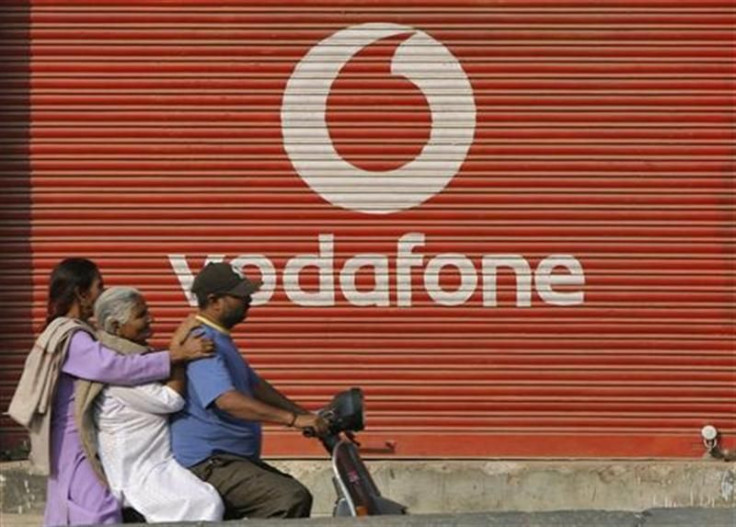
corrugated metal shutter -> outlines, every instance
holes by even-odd
[[[10,239],[3,258],[3,300],[14,308],[1,324],[9,344],[3,349],[0,406],[6,406],[31,338],[27,313],[40,325],[48,271],[62,256],[85,255],[100,263],[107,283],[139,285],[153,306],[159,334],[167,334],[189,308],[169,258],[180,254],[195,273],[208,255],[265,255],[277,271],[275,293],[238,332],[238,342],[257,369],[292,396],[315,407],[340,388],[362,385],[368,398],[367,447],[401,456],[700,456],[699,427],[712,422],[728,437],[736,433],[734,360],[733,7],[730,1],[408,1],[167,1],[36,1],[3,3],[8,55],[2,96],[8,117],[1,124],[8,190],[2,196]],[[367,23],[408,25],[408,31],[363,48],[341,71],[326,102],[330,136],[341,156],[366,171],[392,171],[420,155],[435,121],[418,87],[389,73],[396,47],[419,30],[450,49],[470,80],[476,111],[474,140],[461,169],[442,191],[409,210],[380,215],[349,211],[325,201],[300,178],[284,148],[281,118],[284,90],[299,61],[321,41],[346,28]],[[582,305],[553,306],[532,286],[531,306],[519,308],[515,290],[526,282],[505,268],[499,273],[497,306],[490,305],[493,275],[481,276],[483,255],[517,255],[517,264],[533,271],[549,255],[570,255],[581,264],[586,284],[562,290],[584,292]],[[298,306],[284,291],[283,272],[289,258],[319,252],[318,237],[334,241],[334,306]],[[387,255],[390,307],[355,306],[346,299],[338,274],[349,258],[364,253]],[[397,240],[409,233],[424,233],[422,266],[412,270],[412,306],[397,306]],[[439,286],[449,294],[463,287],[459,273],[433,257],[447,253],[477,285],[467,301],[442,307],[426,266],[442,267]],[[265,448],[270,455],[319,455],[318,446],[287,431],[270,429]],[[449,83],[450,119],[465,120],[462,98]],[[2,420],[2,445],[16,443],[21,432]],[[357,275],[359,292],[378,287],[366,268]],[[329,173],[317,145],[305,155]],[[317,290],[317,273],[304,272],[305,289]],[[450,75],[437,63],[436,87]],[[299,92],[308,110],[315,93]],[[368,192],[375,179],[370,178],[354,192]],[[414,61],[434,60],[421,49]],[[31,260],[32,288],[24,269]]]
[[[4,3],[0,6],[0,58],[2,66],[0,70],[0,170],[3,188],[0,194],[0,217],[2,248],[0,256],[0,318],[2,322],[2,351],[0,355],[0,456],[8,449],[19,445],[21,437],[19,430],[2,414],[7,408],[13,388],[19,377],[25,354],[32,342],[33,328],[31,314],[33,294],[31,244],[31,207],[29,141],[30,106],[29,102],[30,86],[29,71],[30,43],[28,38],[29,9],[19,5],[8,5]]]

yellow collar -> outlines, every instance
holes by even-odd
[[[229,335],[230,331],[216,323],[208,319],[201,315],[196,315],[196,319],[202,323],[224,334]]]

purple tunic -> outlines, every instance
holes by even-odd
[[[47,487],[47,501],[44,520],[44,526],[122,523],[120,505],[105,486],[98,479],[84,454],[74,418],[74,381],[78,378],[120,385],[137,385],[168,378],[170,374],[170,361],[168,352],[160,352],[141,355],[120,355],[103,346],[84,331],[77,331],[72,337],[68,353],[60,373],[53,405],[51,427],[51,472]]]

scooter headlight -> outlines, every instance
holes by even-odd
[[[364,414],[363,393],[360,388],[352,388],[349,390],[341,392],[334,397],[332,401],[321,413],[325,419],[329,420],[331,432],[335,434],[346,431],[356,432],[364,429]]]

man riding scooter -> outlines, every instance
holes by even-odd
[[[215,355],[192,363],[187,368],[186,406],[171,422],[172,446],[176,460],[219,491],[225,506],[225,519],[286,517],[308,517],[311,511],[312,495],[300,482],[261,461],[262,422],[274,423],[323,435],[327,432],[327,424],[323,418],[306,410],[282,394],[254,371],[236,347],[230,332],[236,325],[245,320],[253,295],[261,285],[238,274],[227,263],[209,263],[195,278],[192,289],[199,306],[198,318],[207,337],[214,341]]]

